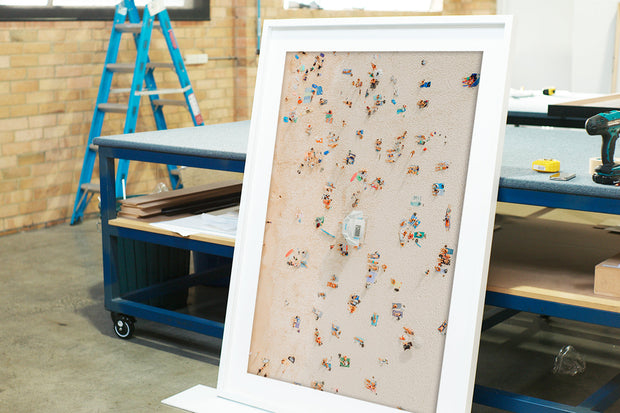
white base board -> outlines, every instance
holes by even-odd
[[[247,413],[251,412],[256,413],[266,411],[251,406],[217,396],[217,389],[202,385],[196,385],[196,386],[163,400],[161,403],[194,413],[238,413]]]

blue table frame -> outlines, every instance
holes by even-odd
[[[215,243],[203,242],[172,235],[166,235],[111,225],[110,221],[116,217],[115,158],[154,163],[182,165],[192,167],[238,172],[243,172],[249,122],[238,122],[233,124],[217,125],[207,127],[180,129],[168,131],[95,138],[95,144],[99,145],[99,164],[100,169],[102,236],[104,287],[104,304],[106,309],[115,314],[154,321],[212,336],[222,338],[224,327],[223,323],[149,305],[139,302],[138,298],[164,292],[167,288],[200,284],[200,274],[195,274],[154,286],[120,296],[119,291],[117,259],[114,244],[119,237],[227,257],[233,257],[233,247]]]

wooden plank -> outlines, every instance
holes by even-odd
[[[574,101],[564,102],[553,105],[554,106],[585,106],[608,107],[617,107],[620,103],[620,94],[611,94],[609,95],[599,96],[597,97],[578,100]]]
[[[150,223],[121,217],[108,221],[109,225],[137,230],[145,232],[191,239],[193,240],[234,247],[235,243],[235,239],[230,237],[219,236],[203,234],[197,234],[184,237],[174,232],[158,228],[150,225]]]
[[[145,211],[151,211],[158,209],[160,210],[165,207],[192,203],[209,198],[237,193],[241,193],[241,184],[218,188],[211,189],[189,194],[169,197],[165,199],[152,201],[136,205],[130,204],[125,204],[121,203],[122,208],[130,208],[139,209]],[[174,193],[175,191],[170,191]]]
[[[540,281],[542,277],[524,280],[524,274],[522,271],[510,272],[495,272],[492,279],[490,279],[487,286],[487,290],[521,297],[530,298],[577,306],[613,312],[620,313],[620,299],[606,298],[600,295],[596,295],[590,292],[590,282],[581,276],[576,282],[567,284],[567,287],[563,287],[556,283],[549,288],[545,288]],[[578,289],[573,292],[568,291],[571,287],[580,283],[588,288]],[[521,285],[513,283],[515,278],[522,280]]]
[[[548,115],[566,118],[577,118],[581,119],[585,122],[586,119],[599,113],[620,109],[620,94],[612,94],[598,97],[548,105]]]
[[[540,219],[511,217],[502,219],[501,228],[495,232],[487,288],[490,291],[620,313],[620,299],[594,294],[594,269],[595,265],[620,251],[620,236],[588,225],[564,223]]]
[[[222,209],[231,205],[239,206],[241,194],[239,191],[235,193],[221,195],[218,193],[212,193],[207,196],[204,195],[197,199],[193,199],[190,201],[165,203],[159,206],[144,209],[131,206],[132,207],[123,206],[119,212],[118,216],[134,218],[147,218],[162,214],[168,216],[176,215],[187,212],[192,213],[209,212],[215,210]]]
[[[222,204],[229,201],[236,196],[240,197],[242,186],[241,182],[237,180],[232,180],[223,182],[213,183],[196,187],[148,195],[141,197],[137,197],[121,201],[121,209],[119,216],[131,218],[141,218],[150,217],[162,213],[162,211],[183,206],[190,206],[194,205],[198,207],[202,204],[206,203],[213,204],[208,200],[216,200],[221,199]]]
[[[163,192],[136,197],[126,199],[121,201],[121,205],[132,205],[134,206],[146,204],[152,202],[157,202],[169,199],[180,198],[186,196],[190,196],[198,193],[231,186],[240,187],[242,182],[239,180],[229,180],[225,181],[213,183],[192,187],[179,189],[172,191]]]

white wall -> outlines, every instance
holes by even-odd
[[[513,65],[510,85],[514,88],[539,89],[550,87],[584,93],[610,93],[613,62],[617,8],[618,0],[497,0],[497,14],[511,14],[515,16],[513,51]]]

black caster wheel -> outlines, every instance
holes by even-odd
[[[130,339],[134,332],[134,328],[135,318],[122,314],[112,313],[112,317],[114,329],[114,331],[119,338],[124,339]]]

